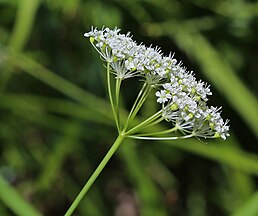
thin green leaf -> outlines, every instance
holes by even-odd
[[[124,161],[125,161],[127,172],[130,173],[131,181],[137,189],[136,193],[137,192],[140,199],[141,211],[141,215],[146,216],[160,216],[167,215],[163,204],[162,203],[162,199],[161,194],[157,187],[154,183],[152,179],[148,176],[144,170],[140,157],[137,152],[132,145],[135,141],[127,140],[121,147],[119,152]]]
[[[10,38],[9,45],[9,46],[18,51],[21,51],[25,45],[28,40],[31,33],[31,31],[35,18],[37,10],[41,2],[40,0],[22,0],[24,1],[19,1],[18,8],[14,29]]]
[[[232,215],[233,216],[257,216],[258,214],[258,192],[255,192],[249,199],[244,202],[244,204],[237,209]]]
[[[4,179],[0,174],[0,198],[5,204],[7,206],[18,216],[41,216],[41,212],[40,214],[29,202],[25,201],[17,191],[15,188],[14,188],[4,180]]]

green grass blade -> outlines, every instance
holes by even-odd
[[[52,113],[60,114],[87,121],[92,121],[98,123],[109,125],[113,125],[112,123],[112,119],[107,118],[103,118],[103,116],[90,109],[85,109],[85,107],[73,101],[70,101],[66,99],[53,98],[36,95],[26,94],[4,94],[1,98],[0,106],[10,109],[14,109],[17,106],[20,110],[36,112],[42,112],[46,111]]]
[[[257,216],[258,214],[258,192],[255,192],[249,199],[232,214],[232,216]]]
[[[258,175],[258,156],[254,154],[242,151],[242,150],[232,148],[229,144],[231,142],[237,142],[234,138],[230,138],[227,142],[216,140],[209,142],[209,146],[203,143],[196,139],[186,140],[180,140],[173,142],[161,142],[164,144],[170,145],[177,148],[185,151],[190,152],[205,158],[216,161],[216,162],[227,165],[240,170],[256,175]]]
[[[124,161],[126,165],[127,172],[131,178],[131,182],[135,185],[135,188],[137,188],[137,192],[140,199],[141,211],[141,215],[146,216],[165,216],[166,212],[163,204],[162,203],[162,198],[160,192],[157,187],[149,176],[145,172],[141,161],[143,157],[138,155],[136,150],[133,146],[133,140],[126,140],[121,147],[119,152],[121,157]]]
[[[9,46],[18,51],[21,51],[25,45],[29,38],[35,18],[37,10],[41,2],[40,0],[22,0],[24,1],[19,1],[18,8],[14,29],[10,38],[9,45]]]
[[[110,106],[106,101],[96,97],[93,95],[85,91],[68,81],[50,71],[40,64],[24,55],[9,51],[7,55],[8,59],[6,63],[9,67],[14,68],[12,67],[17,67],[21,69],[25,72],[38,79],[57,90],[62,93],[81,103],[96,112],[98,112],[105,116],[110,118],[109,112]]]
[[[17,191],[17,190],[7,183],[1,175],[0,176],[0,198],[5,204],[7,206],[18,216],[41,216],[41,215],[31,204],[24,200],[21,196]]]
[[[79,123],[71,123],[70,121],[68,125],[64,127],[64,130],[65,134],[62,134],[55,144],[54,149],[45,157],[44,166],[42,171],[38,178],[36,185],[37,190],[44,190],[51,187],[53,182],[55,181],[58,173],[60,173],[60,170],[64,163],[65,159],[69,153],[73,151],[73,148],[76,148],[80,134],[81,128]]]
[[[6,4],[15,5],[20,1],[18,0],[0,0],[0,4]]]

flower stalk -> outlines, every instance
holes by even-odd
[[[116,112],[116,107],[114,103],[112,90],[111,89],[111,81],[110,68],[110,64],[111,63],[107,62],[107,81],[108,91],[109,99],[111,106],[114,118],[116,125],[118,131],[120,131],[120,127],[119,122],[118,112]]]
[[[66,213],[65,216],[71,216],[72,214],[75,210],[82,199],[86,194],[93,184],[97,178],[108,162],[112,156],[116,151],[121,144],[125,137],[119,134],[117,138],[114,143],[105,156],[101,162],[95,170],[82,189],[75,199],[70,207]]]
[[[64,216],[70,216],[75,210],[82,199],[86,194],[112,156],[126,137],[130,138],[144,140],[169,140],[186,139],[194,137],[207,138],[216,138],[220,137],[224,139],[229,136],[229,132],[228,120],[224,121],[221,117],[221,108],[207,106],[208,96],[212,94],[210,86],[202,81],[197,81],[192,71],[187,71],[186,67],[183,67],[181,62],[177,61],[171,53],[169,56],[164,56],[161,52],[160,48],[147,47],[142,44],[138,45],[132,38],[129,33],[125,34],[120,34],[120,29],[116,28],[112,30],[108,28],[104,28],[100,30],[93,29],[84,36],[89,38],[91,43],[100,55],[101,59],[105,61],[107,65],[107,88],[112,111],[118,133],[117,139],[78,195]],[[144,82],[128,115],[126,122],[122,125],[119,114],[119,108],[120,92],[123,80],[138,77]],[[140,123],[133,124],[135,118],[153,90],[155,90],[156,99],[161,108]],[[171,123],[171,128],[162,131],[146,132],[148,128],[161,123],[163,120]],[[115,79],[115,86],[111,85],[111,79]]]

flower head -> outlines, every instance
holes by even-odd
[[[208,96],[212,95],[209,85],[201,80],[197,81],[192,71],[187,71],[186,67],[182,66],[182,62],[177,61],[172,54],[165,56],[158,47],[147,47],[142,44],[138,44],[131,38],[130,33],[124,34],[120,34],[121,29],[116,28],[112,30],[108,28],[102,28],[100,31],[94,28],[89,32],[84,34],[85,37],[89,37],[92,44],[98,52],[103,60],[109,63],[115,76],[121,80],[137,76],[143,77],[147,84],[157,89],[156,94],[158,103],[162,104],[162,115],[165,120],[171,122],[179,130],[183,133],[206,138],[213,138],[220,137],[224,139],[229,135],[228,119],[224,122],[221,116],[220,108],[212,107],[207,106]]]

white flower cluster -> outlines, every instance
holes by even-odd
[[[201,81],[197,81],[192,72],[187,71],[185,67],[173,57],[174,55],[164,56],[159,48],[147,47],[142,44],[137,45],[130,35],[130,33],[124,34],[120,34],[120,29],[115,28],[114,30],[107,28],[98,31],[96,28],[83,35],[89,37],[92,44],[106,62],[110,63],[113,72],[117,78],[125,79],[135,76],[141,76],[145,78],[147,83],[158,88],[163,87],[156,94],[158,103],[162,104],[163,116],[167,121],[171,121],[182,133],[190,133],[196,136],[207,138],[218,137],[225,139],[229,136],[228,131],[229,130],[228,121],[224,122],[220,115],[220,108],[212,107],[208,107],[206,103],[208,99],[207,96],[212,94],[208,85]]]
[[[89,32],[84,34],[85,37],[90,37],[91,42],[94,47],[105,61],[109,62],[117,78],[125,79],[130,77],[142,75],[148,78],[149,84],[157,83],[161,79],[167,77],[169,70],[176,66],[176,60],[170,57],[164,58],[158,48],[147,47],[143,44],[137,45],[137,43],[131,39],[130,33],[124,34],[119,34],[120,30],[116,28],[113,30],[106,28],[101,30],[93,29]]]

